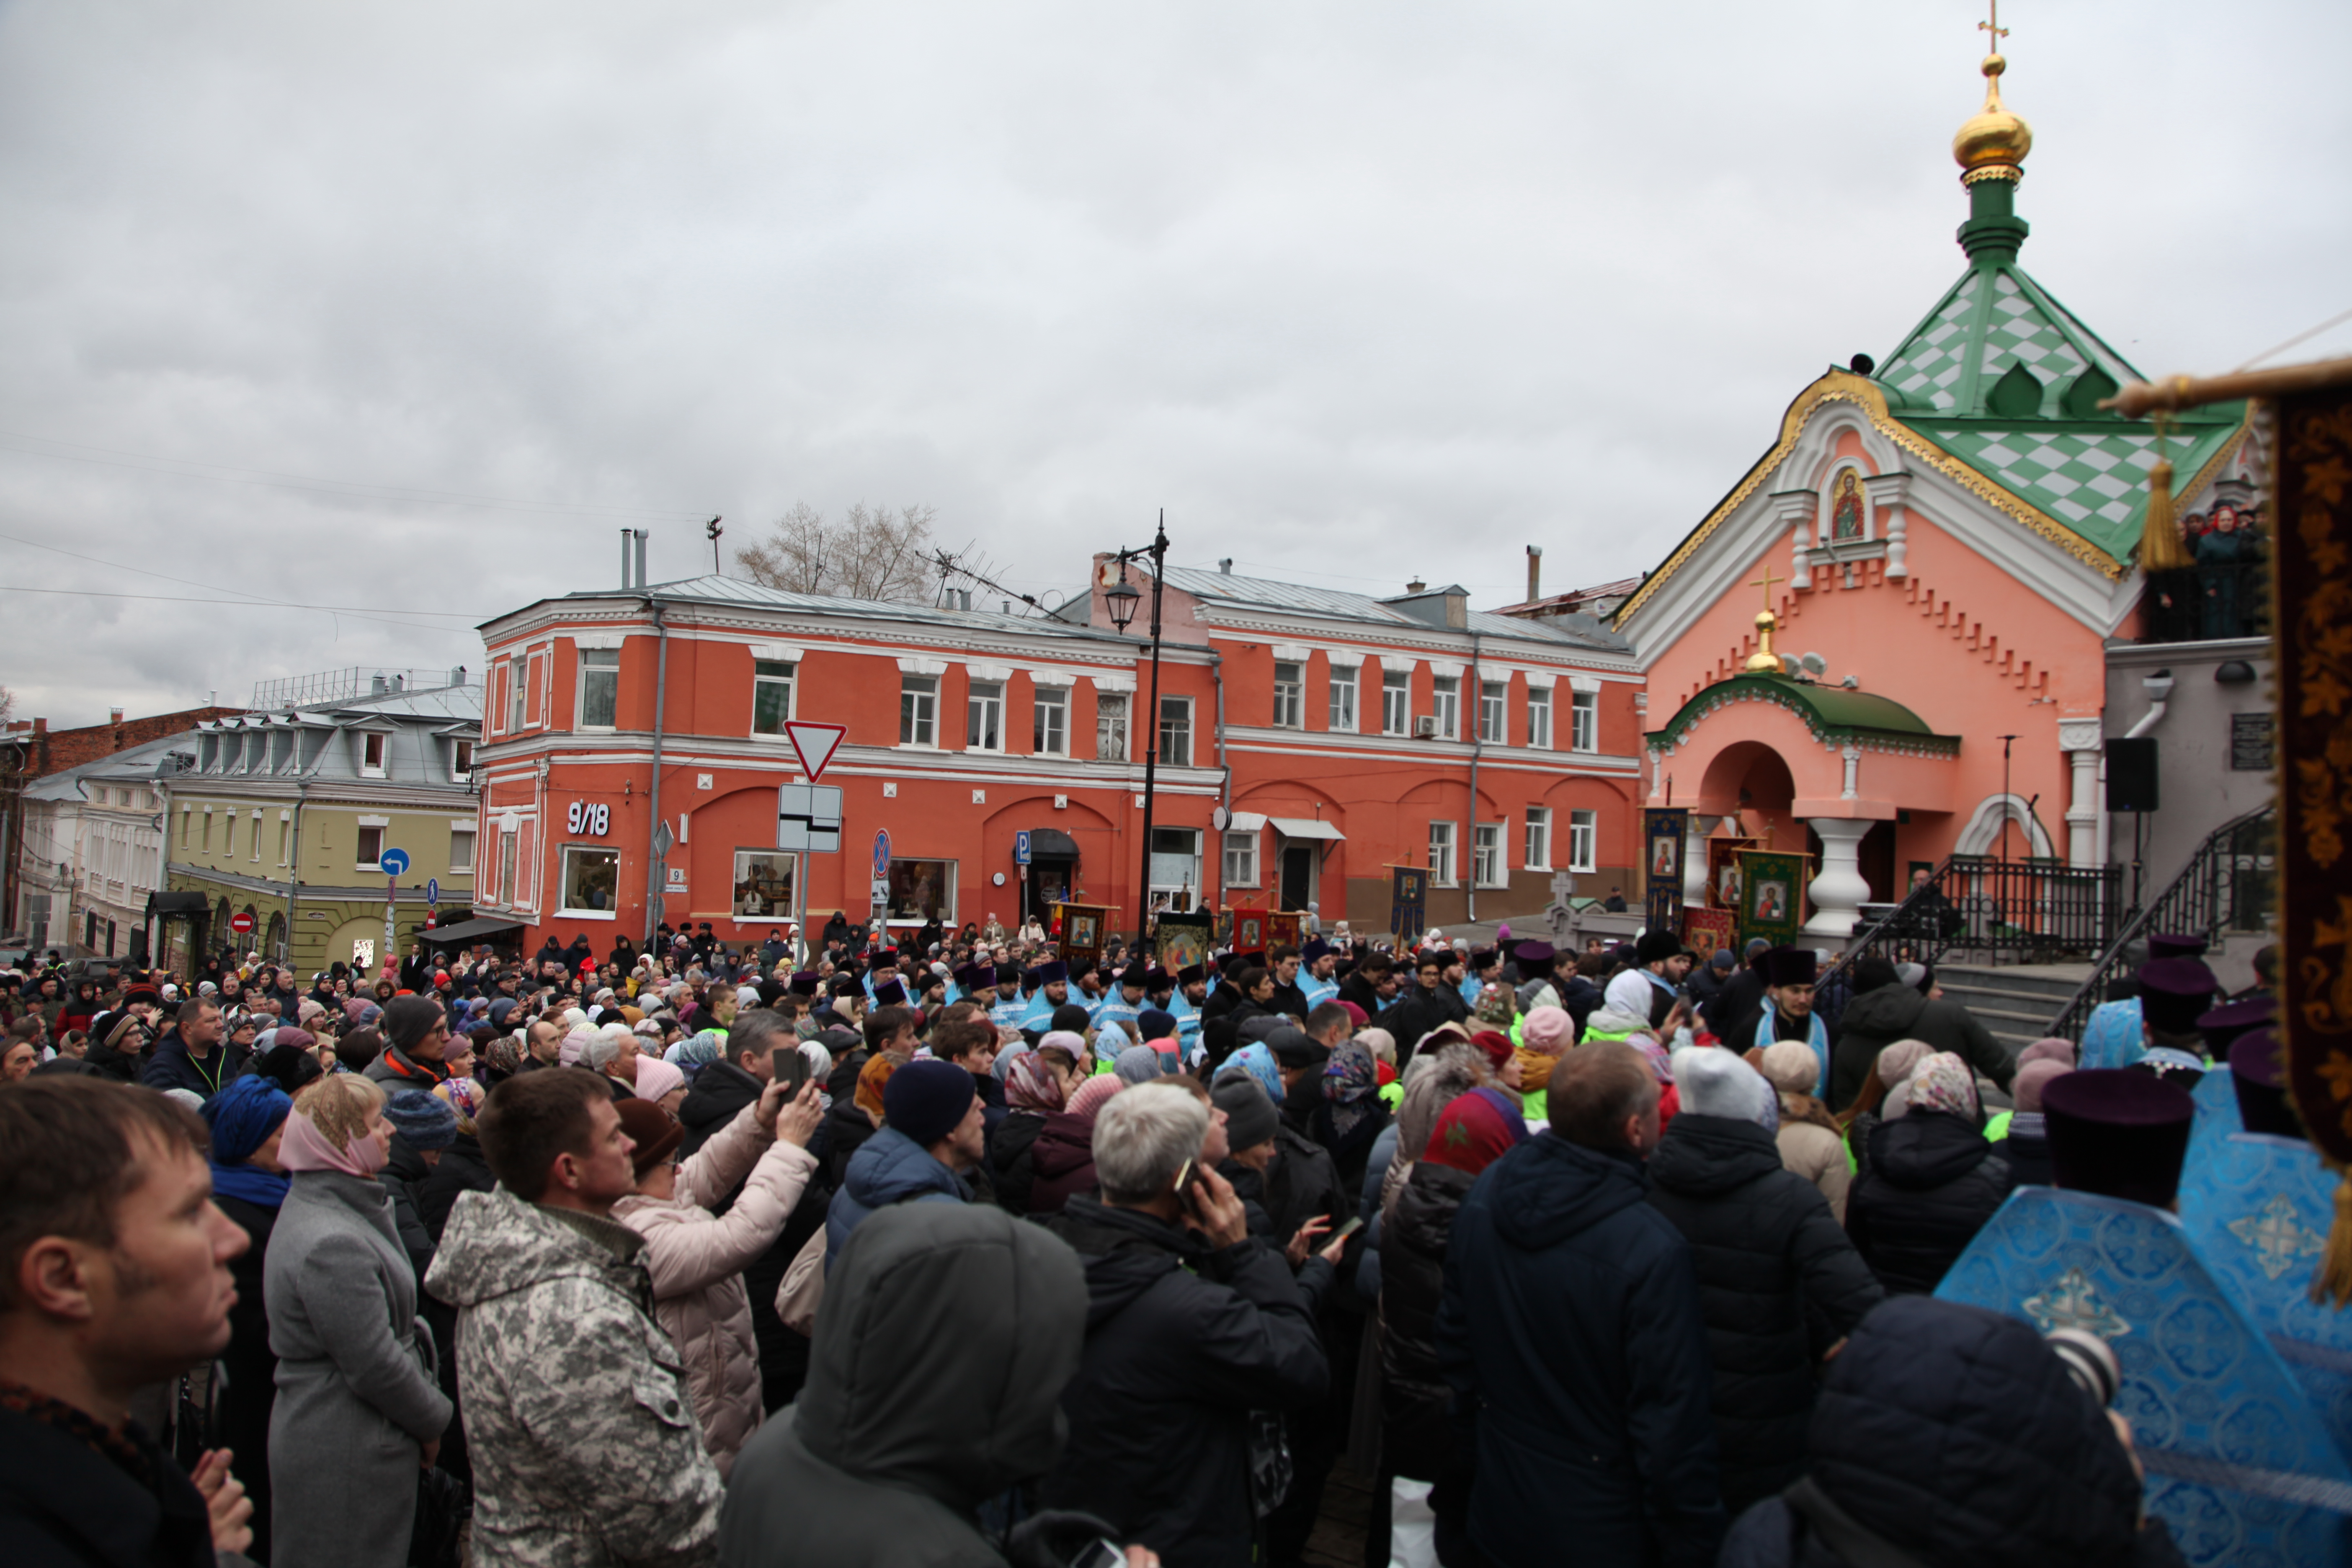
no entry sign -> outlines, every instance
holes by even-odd
[[[249,912],[239,911],[233,914],[229,921],[230,930],[239,934],[249,933],[256,925],[255,917]]]

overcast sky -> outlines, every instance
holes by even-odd
[[[1889,352],[1962,269],[1951,133],[1980,103],[1979,7],[1964,0],[1697,0],[1654,5],[1137,4],[261,4],[13,0],[0,16],[0,599],[7,623],[0,681],[58,725],[247,696],[257,679],[345,665],[481,666],[475,619],[616,578],[617,527],[648,525],[656,580],[709,569],[701,521],[723,512],[731,547],[793,504],[923,503],[1016,587],[1075,587],[1093,550],[1142,542],[1164,505],[1176,562],[1387,593],[1414,574],[1465,583],[1481,605],[1520,597],[1526,543],[1542,543],[1550,592],[1653,566],[1772,440],[1785,403],[1830,363]],[[2024,265],[2146,373],[2220,372],[2352,305],[2351,8],[2339,1],[2016,0],[2006,97],[2033,125]],[[2352,351],[2343,326],[2283,358]]]

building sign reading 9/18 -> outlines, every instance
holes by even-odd
[[[570,804],[567,812],[567,830],[572,834],[596,837],[606,836],[609,826],[609,805],[576,801]]]

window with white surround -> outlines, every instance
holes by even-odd
[[[1160,705],[1159,763],[1169,767],[1188,767],[1192,765],[1192,699],[1162,697]]]
[[[520,731],[524,727],[526,708],[526,668],[520,660],[509,660],[502,668],[507,686],[509,717],[506,728],[510,731]]]
[[[1358,669],[1335,667],[1330,671],[1329,701],[1329,728],[1336,731],[1353,732],[1357,731]]]
[[[1478,738],[1483,744],[1507,744],[1506,711],[1508,682],[1481,681]]]
[[[1451,740],[1458,738],[1460,721],[1459,711],[1461,677],[1437,676],[1433,678],[1433,711],[1439,738]]]
[[[476,742],[470,740],[459,739],[453,742],[453,763],[452,771],[453,782],[464,783],[469,781],[473,769],[473,758]]]
[[[966,748],[970,750],[1003,751],[1003,687],[1002,682],[972,680],[968,687]]]
[[[612,914],[615,910],[619,852],[612,849],[566,846],[562,851],[562,873],[560,889],[560,914]]]
[[[1129,756],[1129,699],[1127,693],[1098,690],[1097,700],[1097,760],[1126,762]]]
[[[257,809],[253,812],[250,832],[249,857],[251,860],[257,863],[262,859],[264,829],[262,823],[262,813]]]
[[[1272,723],[1274,727],[1298,729],[1303,727],[1304,669],[1300,663],[1277,660],[1274,668]]]
[[[1151,836],[1149,895],[1151,910],[1195,907],[1201,892],[1202,833],[1199,829],[1177,827],[1155,827]]]
[[[1382,734],[1406,735],[1411,733],[1411,670],[1382,669]]]
[[[545,648],[532,650],[529,658],[526,685],[525,722],[531,725],[546,724],[547,717],[544,711],[549,661]]]
[[[1260,835],[1258,831],[1228,830],[1223,836],[1223,883],[1227,887],[1256,887],[1259,882],[1258,852]]]
[[[1596,870],[1597,834],[1596,812],[1589,810],[1571,810],[1570,825],[1570,862],[1567,869],[1576,872],[1591,872]]]
[[[1552,693],[1550,689],[1531,688],[1528,692],[1527,744],[1532,748],[1548,749],[1551,748]]]
[[[1038,686],[1034,689],[1033,733],[1033,752],[1038,754],[1065,756],[1067,752],[1067,721],[1068,692],[1065,688]]]
[[[1508,886],[1504,859],[1504,843],[1507,824],[1479,824],[1474,826],[1473,874],[1476,886],[1483,888],[1498,888]]]
[[[908,674],[901,678],[900,745],[929,747],[936,746],[936,717],[938,677]]]
[[[1528,806],[1525,811],[1524,821],[1523,862],[1526,868],[1531,870],[1548,870],[1551,868],[1550,851],[1550,815],[1548,807]]]
[[[470,873],[475,869],[476,829],[471,826],[451,828],[449,864],[452,874]]]
[[[795,665],[790,661],[754,659],[752,734],[780,736],[785,734],[785,725],[792,719]]]
[[[384,774],[389,735],[380,732],[366,732],[361,736],[362,774],[381,777]]]
[[[236,840],[237,816],[234,810],[226,815],[224,829],[223,858],[234,858],[236,852]]]
[[[378,869],[383,851],[383,826],[368,825],[357,828],[354,863],[356,868],[370,870]]]
[[[291,839],[291,822],[282,816],[278,825],[278,864],[281,867],[289,866]]]
[[[1457,880],[1455,863],[1455,825],[1449,821],[1432,821],[1429,826],[1428,867],[1433,883],[1443,886],[1453,886]]]
[[[1597,752],[1597,721],[1598,692],[1577,691],[1572,694],[1571,722],[1571,750],[1581,752]]]
[[[516,901],[517,881],[518,833],[505,832],[499,835],[499,896],[501,902],[511,905]]]
[[[585,730],[611,730],[616,723],[619,649],[580,649],[579,654],[579,710],[576,727]]]

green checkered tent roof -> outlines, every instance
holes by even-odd
[[[2158,456],[2149,426],[2102,412],[2095,405],[2126,381],[2147,379],[2012,261],[1981,255],[1875,373],[1893,416],[1960,461],[2111,556],[2126,560],[2137,546],[2145,514],[2147,474]],[[2183,489],[2233,437],[2243,421],[2242,404],[2196,410],[2177,419],[2168,450]]]

